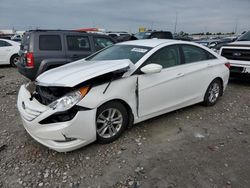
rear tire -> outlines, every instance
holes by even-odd
[[[203,103],[204,106],[211,106],[215,105],[219,98],[222,94],[223,90],[222,92],[222,84],[220,80],[218,79],[216,79],[212,81],[208,87],[206,91]]]
[[[128,124],[129,115],[124,105],[123,106],[120,102],[114,101],[106,103],[97,109],[96,120],[96,126],[97,142],[101,144],[106,144],[112,142],[118,138],[119,138],[126,128]]]
[[[10,64],[12,67],[16,67],[16,64],[19,60],[19,56],[16,54],[12,55],[12,56],[10,60]]]

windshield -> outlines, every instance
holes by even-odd
[[[112,46],[107,48],[103,50],[98,53],[91,56],[85,59],[85,60],[89,61],[91,60],[96,61],[109,60],[113,60],[130,59],[131,62],[135,64],[138,61],[152,48],[149,47],[133,45],[114,45]]]
[[[250,31],[247,32],[238,38],[237,41],[250,41]]]

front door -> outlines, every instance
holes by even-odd
[[[173,46],[164,47],[160,49],[151,56],[142,66],[153,63],[162,65],[164,67],[160,73],[148,74],[141,74],[138,76],[139,112],[139,117],[141,117],[162,111],[177,105],[181,103],[184,96],[185,95],[183,89],[185,84],[185,80],[183,78],[183,73],[181,69],[181,59],[179,47],[176,45],[171,45]]]

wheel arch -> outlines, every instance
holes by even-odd
[[[223,94],[224,88],[223,79],[222,78],[218,76],[219,77],[216,77],[208,83],[207,88],[206,86],[206,90],[203,96],[203,100],[205,96],[208,88],[213,81],[218,80],[219,80],[219,81],[221,84],[222,88],[222,92],[220,94],[221,97]]]
[[[114,99],[113,99],[106,101],[98,106],[97,109],[106,104],[112,102],[118,102],[122,104],[126,109],[128,113],[128,119],[129,117],[128,123],[129,121],[128,126],[129,127],[131,127],[133,125],[134,121],[134,116],[131,106],[125,101],[121,99],[117,98],[116,98]]]
[[[211,83],[215,80],[219,80],[221,84],[222,88],[222,92],[220,94],[221,97],[223,94],[224,88],[223,79],[220,77],[216,77],[216,78],[212,80],[213,81],[209,83]]]
[[[13,66],[12,61],[12,60],[14,57],[18,57],[19,56],[18,53],[15,53],[11,55],[9,60],[9,64],[14,67],[17,65],[14,64]]]
[[[19,56],[18,53],[15,53],[11,55],[9,60],[10,64],[12,59],[14,56]]]

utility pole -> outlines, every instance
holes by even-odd
[[[236,18],[234,31],[235,35],[237,33],[238,25],[238,18]]]
[[[177,31],[177,27],[178,15],[176,11],[175,25],[174,28],[174,33],[175,35]]]

